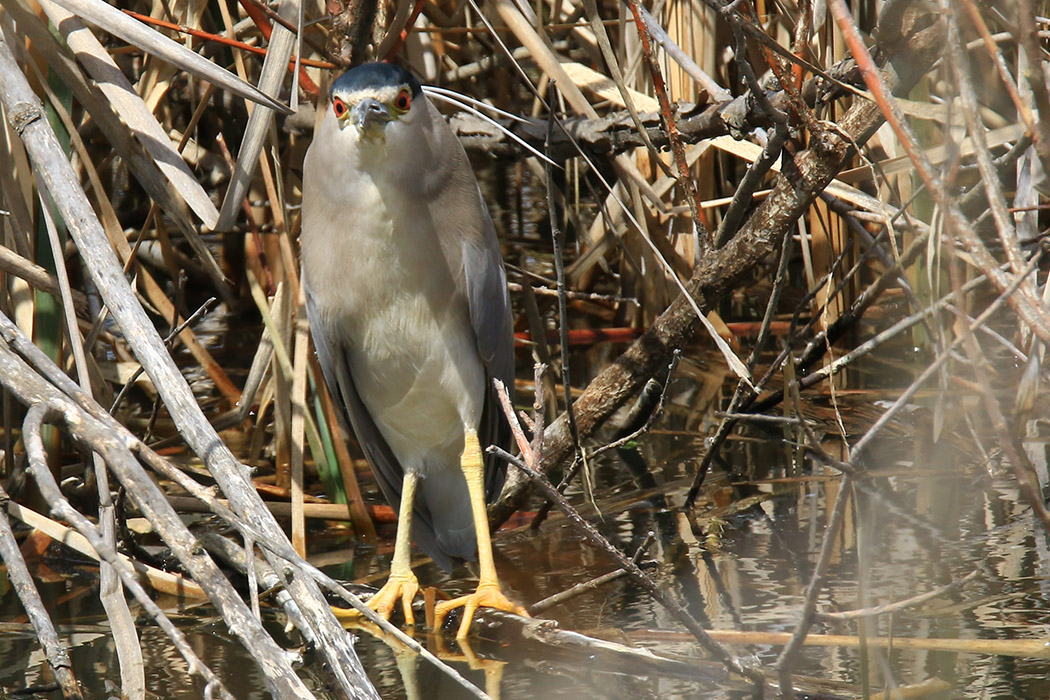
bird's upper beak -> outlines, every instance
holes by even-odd
[[[384,126],[392,120],[393,116],[387,105],[371,97],[366,97],[357,102],[349,112],[349,121],[353,122],[365,136],[373,136],[382,132]]]

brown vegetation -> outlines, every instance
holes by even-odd
[[[280,698],[314,695],[258,616],[259,590],[280,590],[272,598],[318,654],[318,675],[349,697],[378,697],[321,591],[361,608],[357,595],[305,561],[307,517],[347,519],[361,539],[371,540],[386,511],[366,504],[309,345],[296,260],[301,163],[319,104],[339,67],[371,59],[397,60],[428,84],[457,91],[504,111],[487,120],[461,113],[452,122],[479,167],[502,173],[482,181],[494,200],[503,184],[524,207],[501,207],[496,218],[511,266],[521,353],[557,369],[524,383],[536,407],[491,520],[500,525],[536,495],[566,511],[595,546],[663,606],[733,677],[792,696],[795,662],[809,631],[850,498],[833,504],[795,633],[742,642],[729,633],[711,634],[633,558],[612,546],[561,496],[544,475],[585,473],[601,426],[640,394],[618,444],[650,427],[676,363],[702,344],[717,347],[734,377],[719,425],[712,430],[682,512],[700,530],[692,507],[726,439],[755,414],[795,421],[804,459],[841,474],[841,490],[873,488],[865,460],[868,450],[920,390],[933,388],[931,437],[985,423],[1035,520],[1050,533],[1050,515],[1021,438],[1046,408],[1039,395],[1045,344],[1050,343],[1044,173],[1050,169],[1050,91],[1045,24],[1030,3],[782,1],[626,3],[407,2],[241,3],[132,3],[122,11],[98,0],[0,0],[0,108],[7,136],[0,140],[0,384],[4,389],[0,553],[65,697],[79,697],[78,682],[10,527],[17,520],[100,561],[102,599],[121,662],[122,692],[143,697],[142,654],[126,593],[157,623],[214,695],[228,692],[147,589],[209,599]],[[878,347],[917,346],[924,362],[878,414],[847,430],[835,400],[845,371]],[[616,354],[586,383],[569,384],[567,316],[602,326],[581,342],[615,339]],[[800,395],[830,391],[832,433],[842,431],[843,450],[831,456],[798,411]],[[125,545],[126,511],[142,516],[178,565],[163,572]],[[723,643],[784,645],[774,667],[744,664]],[[215,514],[237,537],[191,531],[179,514],[199,510]],[[377,618],[375,624],[470,686],[413,639]],[[962,412],[945,410],[950,383],[978,397]],[[285,498],[290,539],[261,495]],[[248,601],[216,562],[240,571]],[[508,627],[513,640],[552,633]],[[176,462],[164,454],[185,447],[195,458]],[[614,664],[628,649],[602,646]],[[1023,371],[997,365],[1003,354]]]

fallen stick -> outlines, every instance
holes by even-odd
[[[352,520],[348,506],[344,504],[326,503],[304,503],[303,509],[305,517],[309,518],[331,520]],[[208,505],[193,497],[183,496],[169,496],[168,501],[177,512],[212,512]],[[290,502],[264,501],[264,504],[275,517],[291,517],[291,506]],[[224,499],[218,499],[221,504],[228,506],[229,502]]]
[[[904,700],[922,697],[951,690],[952,685],[940,678],[933,677],[919,683],[897,687],[891,690],[875,693],[870,696],[870,700]]]
[[[99,561],[99,555],[83,535],[59,522],[10,500],[5,506],[9,515],[53,539],[94,560]],[[190,599],[206,599],[207,595],[199,585],[185,577],[155,568],[120,554],[120,558],[126,560],[139,574],[145,578],[153,589],[159,592]]]
[[[942,651],[976,654],[987,654],[1020,657],[1050,658],[1050,638],[1036,639],[960,639],[932,638],[922,639],[895,637],[867,637],[864,641],[867,645],[884,648]],[[792,633],[724,630],[708,630],[708,634],[714,639],[722,643],[748,645],[784,645],[792,638]],[[809,634],[802,643],[807,646],[828,646],[859,647],[862,641],[860,637],[847,635]],[[693,641],[693,637],[688,632],[671,630],[630,631],[628,635],[632,641],[654,641],[658,640]]]

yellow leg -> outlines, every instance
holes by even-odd
[[[494,564],[484,496],[484,468],[482,454],[476,433],[472,428],[465,428],[464,450],[461,460],[461,466],[468,487],[477,539],[480,574],[479,585],[473,594],[441,603],[435,607],[436,624],[438,628],[449,611],[458,607],[464,607],[462,620],[456,638],[461,639],[466,637],[474,614],[478,607],[489,607],[528,616],[524,608],[508,600],[501,591]]]
[[[394,553],[389,576],[383,587],[367,601],[366,605],[385,619],[389,618],[399,599],[402,604],[406,626],[414,626],[412,602],[419,589],[419,585],[410,565],[411,533],[413,502],[418,476],[415,472],[406,472],[403,481]],[[355,610],[349,610],[342,608],[333,608],[338,617],[353,618],[361,615]]]

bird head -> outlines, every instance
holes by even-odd
[[[352,132],[357,140],[385,142],[389,127],[411,124],[419,110],[416,106],[417,100],[422,107],[422,89],[420,83],[408,72],[400,67],[385,63],[368,63],[356,67],[348,71],[335,80],[331,88],[329,106],[341,133]]]

